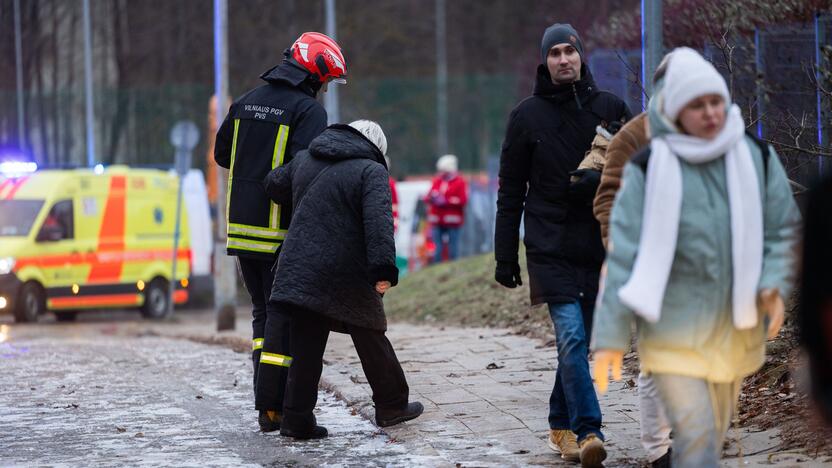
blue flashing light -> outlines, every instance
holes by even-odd
[[[96,164],[93,169],[93,171],[96,175],[100,175],[104,173],[104,168],[103,164]]]
[[[6,177],[12,178],[19,177],[33,173],[37,170],[37,164],[34,162],[10,161],[6,161],[4,162],[0,162],[0,174]]]

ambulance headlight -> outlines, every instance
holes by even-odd
[[[15,265],[15,259],[11,257],[0,258],[0,274],[8,274],[12,272]]]

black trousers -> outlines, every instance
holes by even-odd
[[[313,411],[317,403],[318,387],[323,365],[323,357],[330,329],[334,325],[327,319],[308,311],[299,311],[293,315],[291,325],[292,347],[292,361],[289,371],[282,426],[293,430],[302,431],[311,430],[317,424]],[[339,323],[337,329],[346,331],[351,337],[362,365],[363,370],[372,390],[376,413],[404,409],[408,402],[409,390],[404,373],[392,347],[384,332]]]
[[[254,376],[255,408],[259,410],[278,410],[282,408],[288,374],[290,337],[290,317],[284,314],[280,314],[275,304],[269,301],[274,275],[272,270],[273,262],[250,259],[239,257],[240,272],[253,304],[252,321],[253,336],[252,357]]]

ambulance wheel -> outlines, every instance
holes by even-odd
[[[77,320],[77,311],[62,311],[60,312],[55,312],[56,320],[59,322],[69,322]]]
[[[161,278],[156,278],[150,282],[145,291],[145,298],[144,303],[141,308],[141,312],[144,317],[150,319],[161,319],[166,317],[170,311],[168,306],[170,298],[168,282]]]
[[[14,315],[15,321],[19,323],[28,322],[36,322],[40,316],[46,312],[46,304],[44,292],[38,284],[33,282],[28,282],[23,285],[18,296],[18,303],[15,309]]]

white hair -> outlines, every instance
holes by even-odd
[[[359,131],[366,137],[381,151],[382,155],[386,155],[387,149],[387,139],[382,129],[379,124],[373,121],[361,119],[351,122],[349,126]]]
[[[456,156],[452,154],[447,154],[440,157],[437,161],[436,167],[437,171],[441,172],[445,172],[452,173],[458,171],[458,160]]]

